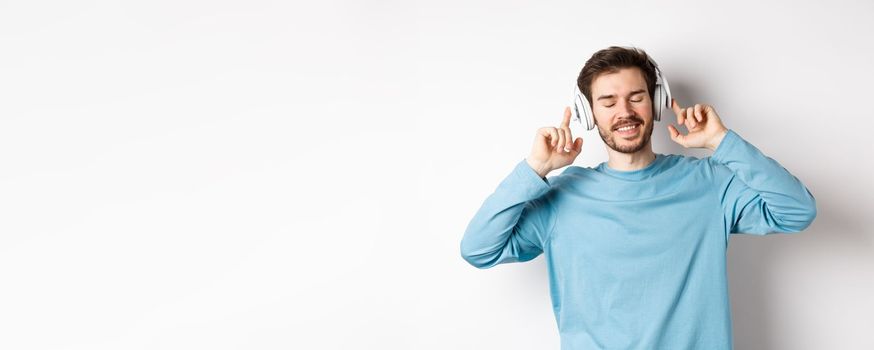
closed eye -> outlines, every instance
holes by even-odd
[[[644,100],[641,98],[640,99],[632,100],[629,101],[633,102],[641,102]],[[606,108],[612,107],[616,104],[614,103],[615,104],[605,105],[603,106],[606,107],[608,107]]]

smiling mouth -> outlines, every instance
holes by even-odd
[[[639,132],[641,125],[640,123],[634,123],[632,124],[628,124],[615,128],[613,131],[621,136],[635,136]]]

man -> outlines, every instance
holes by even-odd
[[[569,127],[571,112],[566,108],[560,127],[539,128],[530,155],[516,166],[482,205],[469,224],[460,245],[462,257],[477,268],[488,268],[501,263],[529,261],[544,252],[549,274],[551,298],[563,349],[732,349],[731,319],[726,270],[726,251],[730,233],[767,234],[777,232],[798,232],[809,226],[816,216],[815,199],[802,183],[774,160],[725,127],[713,106],[698,104],[684,109],[673,100],[672,107],[678,124],[686,126],[687,134],[667,125],[672,140],[685,147],[706,148],[715,152],[708,158],[653,153],[650,137],[654,127],[653,108],[654,68],[643,50],[613,47],[596,52],[583,68],[577,84],[591,106],[598,131],[607,148],[609,160],[593,168],[570,166],[558,176],[545,178],[550,171],[572,164],[582,149],[583,139],[573,139]]]

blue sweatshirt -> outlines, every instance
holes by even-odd
[[[815,199],[800,181],[730,129],[712,156],[704,158],[656,154],[656,159],[645,168],[632,171],[617,171],[602,163],[594,168],[570,166],[557,176],[543,179],[523,159],[485,201],[469,223],[460,245],[462,258],[478,268],[487,268],[503,263],[529,261],[543,253],[548,269],[551,299],[563,349],[732,349],[732,332],[726,266],[726,253],[730,233],[767,234],[777,232],[798,232],[809,226],[816,216]]]

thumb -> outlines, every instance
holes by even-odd
[[[581,152],[583,143],[583,139],[580,137],[579,137],[575,139],[573,144],[573,148],[577,153]]]
[[[675,142],[685,147],[685,138],[686,136],[680,133],[674,126],[669,124],[667,127],[668,127],[671,139]]]

